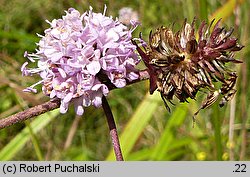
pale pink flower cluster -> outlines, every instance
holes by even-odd
[[[114,20],[110,17],[105,16],[106,6],[103,14],[93,12],[90,6],[90,10],[81,15],[77,10],[70,8],[61,19],[55,19],[51,22],[47,21],[51,27],[45,30],[45,35],[41,36],[36,53],[31,54],[25,53],[25,56],[32,62],[37,62],[37,68],[27,68],[28,62],[24,63],[21,69],[23,75],[28,75],[39,74],[42,80],[24,90],[36,92],[35,86],[41,83],[43,92],[51,98],[57,98],[61,99],[60,113],[67,113],[69,103],[73,102],[75,106],[75,110],[78,115],[82,115],[85,107],[92,105],[99,107],[102,103],[101,98],[109,93],[108,87],[98,79],[97,75],[101,73],[105,75],[113,85],[119,88],[126,86],[126,81],[132,81],[139,77],[135,68],[139,61],[137,54],[135,52],[136,48],[131,41],[133,31],[136,26],[131,29],[129,29],[117,20]]]

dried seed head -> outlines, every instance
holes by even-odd
[[[204,109],[215,103],[221,95],[223,97],[219,105],[222,106],[233,97],[236,91],[234,88],[237,78],[237,74],[227,68],[226,63],[240,63],[242,62],[233,58],[235,52],[240,50],[244,47],[237,43],[237,39],[231,36],[233,29],[227,30],[219,27],[220,19],[214,26],[213,30],[210,29],[215,20],[213,20],[209,26],[203,21],[198,31],[198,39],[195,38],[196,33],[194,28],[195,20],[190,25],[185,21],[180,31],[174,33],[172,29],[165,27],[158,28],[155,32],[150,31],[148,46],[142,45],[137,45],[137,49],[149,70],[150,76],[150,93],[152,94],[156,89],[160,92],[167,109],[170,110],[167,104],[167,100],[171,102],[174,96],[181,102],[186,102],[188,98],[195,99],[197,92],[202,89],[208,90],[208,96],[203,102],[199,110],[194,114],[197,115],[200,109]]]

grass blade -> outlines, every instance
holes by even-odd
[[[33,130],[30,124],[31,124],[30,120],[27,120],[26,123],[26,127],[28,128],[31,138],[32,143],[37,157],[39,161],[45,160],[43,158],[43,156],[40,146],[39,142],[37,138],[37,137],[33,131]]]
[[[228,0],[224,5],[219,8],[209,17],[209,21],[211,22],[214,18],[216,22],[217,21],[218,21],[221,17],[223,22],[226,19],[234,12],[236,5],[242,4],[245,1],[243,0],[239,1],[235,0]]]
[[[0,160],[2,161],[6,160],[10,160],[23,148],[27,141],[31,139],[31,135],[28,127],[26,127],[14,138],[0,151]],[[54,110],[47,113],[46,113],[37,117],[30,125],[33,130],[34,134],[35,134],[38,132],[48,124],[57,116],[58,116],[59,112],[58,110]]]
[[[221,117],[219,113],[219,109],[217,105],[216,107],[213,108],[213,111],[211,119],[213,125],[214,133],[215,142],[216,152],[216,159],[221,161],[222,159],[223,149],[222,145],[221,130],[221,121],[220,119]]]
[[[173,128],[181,125],[186,117],[187,111],[187,106],[186,104],[182,104],[177,107],[167,123],[167,124],[163,133],[158,143],[155,147],[153,153],[152,151],[151,159],[154,160],[163,160],[166,154],[166,152],[171,145],[173,141],[175,136],[174,135]]]

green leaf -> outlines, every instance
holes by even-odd
[[[168,151],[175,151],[177,149],[187,145],[193,142],[193,139],[192,139],[188,137],[187,138],[177,139],[173,141],[171,145],[168,149]]]
[[[217,105],[215,105],[217,106],[213,108],[213,112],[211,118],[212,123],[214,132],[215,145],[217,160],[220,160],[221,162],[222,158],[223,151],[222,142],[221,132],[222,120],[221,122],[220,118],[223,118],[220,113],[220,111]]]
[[[165,162],[166,161],[176,160],[176,158],[183,156],[184,153],[185,155],[186,151],[185,149],[178,149],[176,150],[170,154],[167,154],[164,158]]]
[[[160,96],[159,93],[154,93],[156,94],[152,95],[147,94],[141,103],[137,108],[135,112],[131,118],[129,120],[120,137],[121,148],[123,153],[123,154],[125,161],[127,157],[134,146],[137,140],[148,123],[152,117],[156,110],[159,104],[162,101]],[[106,160],[115,160],[113,149],[111,149],[109,154]]]
[[[153,152],[152,151],[151,159],[154,160],[163,160],[165,156],[166,152],[170,147],[172,143],[175,138],[173,130],[174,127],[177,127],[181,125],[185,119],[186,118],[187,110],[187,106],[186,104],[182,104],[177,107],[172,115],[169,119],[169,121],[167,121],[165,129],[161,136],[159,141],[156,145]]]
[[[214,18],[216,22],[217,21],[221,18],[222,18],[222,22],[223,21],[229,17],[234,11],[237,3],[237,0],[228,0],[224,5],[219,8],[209,17],[209,21],[211,22]],[[239,2],[242,3],[243,3],[243,1]]]
[[[32,143],[37,157],[39,161],[45,160],[43,158],[43,156],[39,142],[37,137],[34,133],[32,128],[30,124],[30,120],[27,120],[26,123],[26,127],[28,128],[31,138]]]
[[[11,160],[24,146],[31,138],[31,135],[28,127],[26,127],[7,144],[0,152],[0,160],[2,161],[7,160]],[[34,134],[38,133],[39,131],[47,125],[57,116],[58,116],[59,112],[58,110],[54,110],[47,113],[41,115],[36,118],[30,125],[30,126],[33,130]]]
[[[131,161],[138,161],[147,160],[149,159],[151,154],[152,154],[152,147],[151,149],[145,148],[144,149],[131,153],[128,155],[126,160]]]

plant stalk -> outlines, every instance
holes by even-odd
[[[123,161],[123,157],[119,141],[117,130],[113,115],[109,105],[105,96],[103,96],[102,99],[102,106],[106,116],[108,125],[109,126],[110,134],[114,151],[116,158],[117,161]]]

